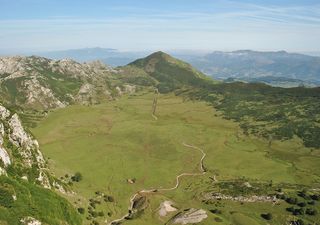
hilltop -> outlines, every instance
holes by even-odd
[[[159,51],[159,52],[154,53],[145,58],[139,59],[129,64],[129,66],[134,66],[144,70],[148,74],[152,77],[156,79],[159,83],[158,87],[160,92],[167,92],[179,88],[184,85],[193,86],[198,86],[205,83],[209,81],[208,77],[199,71],[195,69],[189,64],[173,57],[163,52]]]

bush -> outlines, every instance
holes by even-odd
[[[220,218],[216,217],[214,218],[215,222],[222,222],[224,221]]]
[[[209,211],[212,213],[215,214],[221,214],[221,210],[217,209],[213,209]]]
[[[306,211],[307,216],[308,215],[313,215],[311,216],[317,215],[317,211],[315,209],[307,208]]]
[[[12,194],[9,190],[3,187],[0,187],[0,205],[5,207],[8,208],[12,207],[12,206],[14,202],[14,198],[13,200]]]
[[[305,202],[301,202],[297,204],[299,207],[305,207],[306,205],[306,203]]]
[[[114,202],[114,197],[112,196],[104,196],[104,201],[107,202]]]
[[[99,212],[98,213],[99,218],[100,217],[104,217],[104,213],[101,211]]]
[[[299,219],[295,221],[290,221],[290,224],[301,225],[305,225],[304,221],[300,219]]]
[[[297,204],[297,200],[298,202],[297,198],[289,197],[288,198],[287,197],[285,201],[290,204]]]
[[[268,214],[261,214],[261,217],[265,219],[266,220],[272,220],[272,218],[273,218],[271,213],[266,213]]]
[[[92,221],[92,225],[98,225],[100,224],[96,221]]]
[[[84,214],[85,213],[85,209],[81,207],[77,209],[80,214]]]
[[[76,172],[74,176],[71,177],[71,180],[75,182],[80,182],[82,179],[82,174],[80,172]]]
[[[310,197],[312,200],[319,201],[320,198],[319,195],[310,195]]]
[[[294,207],[290,207],[286,208],[286,211],[290,212],[294,212],[295,208],[294,210]]]
[[[298,208],[300,209],[294,209],[293,213],[291,214],[296,215],[304,215],[305,213],[304,209],[302,208]]]

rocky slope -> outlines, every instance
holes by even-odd
[[[47,109],[64,107],[67,105],[75,103],[93,104],[106,99],[111,99],[120,94],[118,90],[120,89],[122,94],[125,91],[119,82],[115,82],[118,71],[111,68],[98,61],[87,63],[80,63],[66,59],[57,61],[35,56],[27,57],[18,57],[4,57],[0,58],[0,91],[1,101],[6,104],[32,109]]]
[[[51,188],[52,185],[49,180],[49,175],[46,168],[46,164],[42,154],[39,149],[39,145],[37,141],[24,129],[22,125],[18,115],[16,113],[12,113],[7,109],[4,106],[0,105],[0,173],[3,175],[7,175],[7,168],[10,167],[10,172],[13,174],[22,178],[39,184],[46,188]]]
[[[68,189],[67,185],[50,175],[46,162],[40,150],[37,140],[23,127],[18,114],[9,110],[0,104],[0,196],[0,224],[42,224],[42,220],[47,224],[61,224],[62,221],[78,221],[70,224],[79,224],[80,219],[76,212],[68,202],[54,193],[53,190],[64,192]],[[52,210],[52,216],[42,217],[47,214],[46,209]],[[61,204],[61,208],[55,205]],[[36,216],[36,219],[29,216]],[[48,202],[43,202],[46,198]]]

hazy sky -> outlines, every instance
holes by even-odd
[[[159,50],[182,49],[213,50],[231,50],[242,49],[265,50],[310,51],[320,51],[320,0],[240,0],[236,1],[222,0],[0,0],[0,52],[21,51],[42,51],[89,47],[105,47],[123,50]]]

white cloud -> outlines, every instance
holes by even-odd
[[[198,49],[241,49],[245,48],[265,50],[285,49],[291,51],[319,51],[320,47],[318,43],[320,39],[320,5],[309,6],[279,7],[240,3],[229,1],[218,1],[226,7],[230,5],[232,9],[224,10],[209,9],[205,12],[201,11],[178,12],[154,10],[150,12],[146,9],[135,9],[136,12],[130,13],[126,16],[97,19],[87,18],[60,17],[38,20],[0,20],[0,49],[8,48],[8,46],[14,46],[14,48],[42,50],[97,46],[112,47],[122,49],[136,49],[140,50],[151,49],[191,48]],[[130,7],[125,10],[134,10]]]

